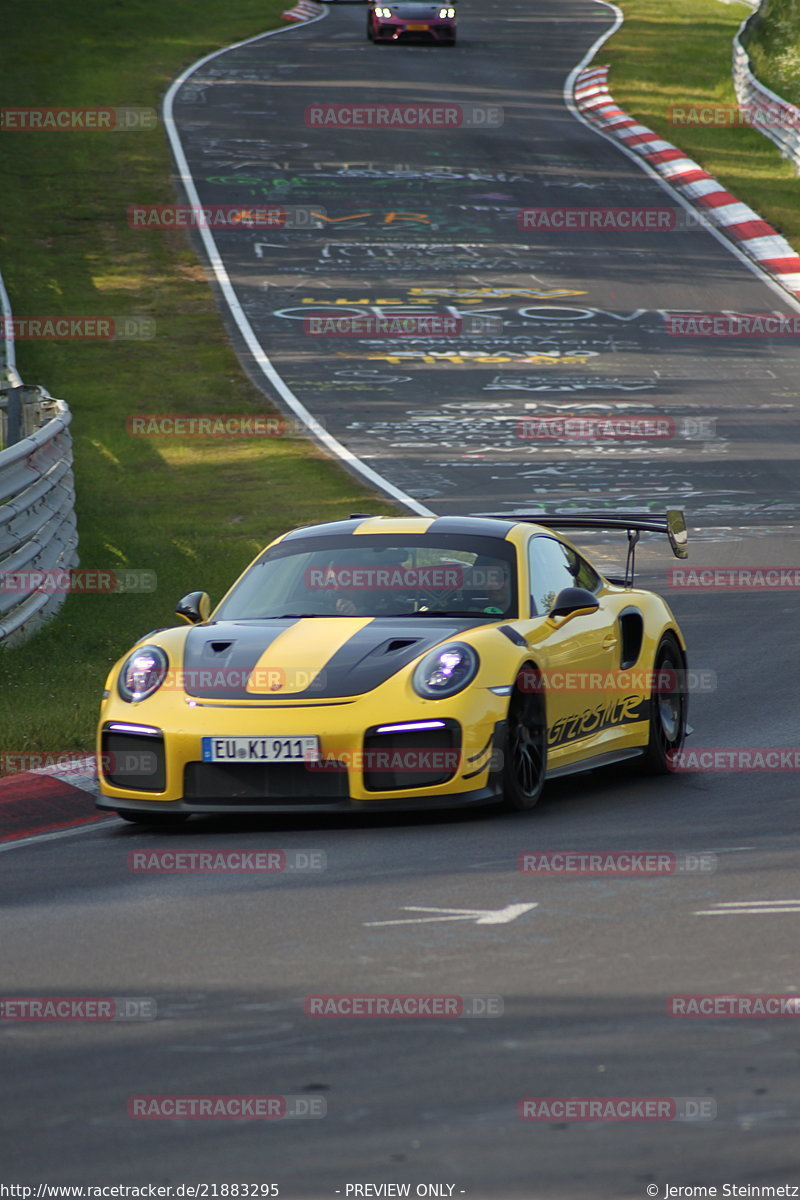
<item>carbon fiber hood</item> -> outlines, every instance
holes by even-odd
[[[251,700],[309,700],[354,697],[371,691],[426,651],[483,623],[470,618],[373,618],[366,624],[346,618],[318,618],[230,621],[193,627],[187,636],[184,649],[183,684],[186,695],[200,699]],[[293,679],[286,666],[285,655],[281,655],[280,639],[290,631],[302,635],[310,625],[315,629],[307,631],[321,646],[312,663],[306,654]],[[355,631],[343,641],[348,625]],[[330,629],[330,645],[326,647],[326,633]]]

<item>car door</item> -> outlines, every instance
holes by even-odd
[[[556,625],[540,626],[539,657],[544,676],[548,725],[548,765],[552,768],[606,748],[619,737],[619,727],[629,714],[625,706],[620,704],[615,689],[609,689],[608,682],[620,669],[619,603],[616,596],[602,595],[602,580],[589,563],[557,537],[537,534],[531,538],[528,548],[531,617],[546,617],[560,591],[568,587],[582,587],[598,596],[599,606],[594,612],[556,619]]]

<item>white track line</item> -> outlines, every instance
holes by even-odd
[[[631,151],[627,146],[586,119],[577,107],[573,98],[573,91],[576,78],[590,63],[600,48],[620,27],[624,19],[624,13],[609,0],[593,0],[610,10],[616,16],[614,25],[597,39],[568,77],[564,85],[563,96],[566,107],[575,119],[617,148],[642,169],[703,226],[712,236],[788,305],[800,313],[800,300],[793,296],[708,220],[703,211],[694,207],[678,192],[670,186],[669,182],[645,160]]]
[[[366,464],[333,436],[321,428],[319,422],[294,394],[276,370],[261,345],[237,297],[210,230],[198,227],[209,262],[231,314],[258,367],[289,409],[304,423],[314,438],[367,482],[419,515],[434,516],[434,512],[391,483],[382,475]],[[214,52],[200,59],[185,70],[170,86],[163,101],[163,119],[183,187],[191,204],[200,207],[201,202],[178,135],[173,115],[173,101],[178,90],[195,71],[217,57],[265,38],[303,28],[328,16],[327,8],[321,15],[300,25],[272,30]]]
[[[15,839],[11,841],[0,843],[0,853],[36,843],[65,838],[98,830],[102,826],[109,822],[102,819],[102,815],[98,814],[98,819],[73,828],[28,836]],[[121,817],[118,824],[125,824]]]

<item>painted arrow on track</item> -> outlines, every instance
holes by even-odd
[[[496,910],[461,909],[415,906],[402,906],[404,911],[442,914],[438,916],[410,918],[387,921],[365,922],[365,926],[382,926],[451,921],[472,921],[479,925],[488,925],[509,923],[525,913],[537,907],[537,903],[518,903]]]
[[[753,915],[783,913],[800,913],[800,899],[780,899],[778,900],[760,900],[733,902],[721,902],[714,909],[696,911],[694,915]]]

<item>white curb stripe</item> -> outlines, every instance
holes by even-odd
[[[748,239],[747,244],[749,251],[759,258],[780,258],[787,257],[795,253],[786,240],[779,235],[770,235]]]
[[[750,208],[739,201],[734,204],[727,205],[709,210],[713,218],[723,225],[733,225],[762,219]]]
[[[685,190],[686,194],[695,197],[703,196],[726,190],[715,179],[711,178],[696,181],[685,186]]]

